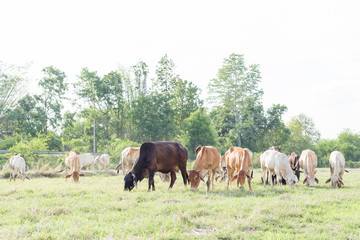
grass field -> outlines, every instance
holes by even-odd
[[[63,178],[34,178],[30,180],[11,182],[7,179],[0,179],[0,239],[195,239],[343,239],[360,239],[360,169],[352,169],[344,177],[345,188],[333,189],[324,183],[329,176],[329,169],[318,169],[317,176],[321,183],[313,189],[300,184],[293,190],[286,186],[272,188],[268,185],[265,189],[260,182],[260,170],[254,172],[253,191],[248,191],[248,185],[243,189],[236,189],[236,182],[232,183],[230,190],[226,190],[226,182],[215,183],[215,189],[207,195],[205,183],[201,183],[199,191],[192,192],[184,188],[180,174],[172,190],[168,190],[168,183],[163,182],[156,175],[155,182],[156,192],[147,193],[147,179],[139,183],[137,188],[130,192],[124,192],[123,176],[98,175],[80,178],[80,183],[76,184]]]

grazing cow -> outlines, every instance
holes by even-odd
[[[87,171],[91,166],[94,170],[95,165],[95,161],[94,156],[90,153],[85,153],[83,154],[79,154],[78,156],[80,160],[80,168],[81,170],[84,166],[85,167]]]
[[[26,179],[30,179],[26,174],[25,172],[26,168],[26,164],[24,158],[25,157],[21,154],[16,154],[10,158],[9,163],[12,170],[10,176],[10,182],[13,178],[14,181],[21,176],[22,180]]]
[[[213,183],[215,174],[220,168],[220,161],[221,155],[215,147],[209,146],[198,146],[195,151],[196,155],[196,165],[194,170],[189,171],[189,178],[191,186],[191,190],[196,190],[200,184],[200,180],[204,182],[204,177],[207,176],[207,191],[209,191],[211,186],[213,189]]]
[[[218,176],[216,178],[216,182],[220,177],[220,182],[224,181],[228,176],[227,177],[226,163],[225,159],[225,155],[221,157],[220,166],[220,167],[217,171]],[[253,160],[253,153],[247,148],[243,148],[248,151],[251,159],[251,163]],[[251,178],[253,178],[253,169],[251,172]]]
[[[67,172],[67,168],[65,167],[66,171],[66,179],[71,177],[72,175],[74,182],[78,182],[79,180],[79,176],[84,176],[83,174],[79,173],[80,169],[80,159],[78,155],[75,152],[71,151],[67,153],[65,161],[65,166],[69,166],[70,166],[70,173],[68,176]]]
[[[262,172],[262,179],[265,179],[265,174],[269,172],[270,172],[271,175],[276,175],[278,180],[278,186],[282,185],[282,179],[285,179],[286,183],[293,189],[298,181],[298,180],[296,176],[290,166],[287,155],[282,153],[275,150],[266,150],[260,157],[261,166]],[[272,187],[274,185],[274,181],[272,178],[270,183]],[[266,180],[263,185],[266,186]]]
[[[252,190],[251,185],[251,180],[252,162],[250,156],[249,151],[243,148],[239,147],[230,147],[224,156],[224,160],[226,161],[226,165],[228,177],[228,181],[227,185],[228,189],[229,187],[230,182],[235,180],[236,178],[237,180],[237,187],[241,186],[242,187],[243,187],[246,177],[248,180],[249,190]],[[235,176],[234,174],[235,171]]]
[[[333,151],[330,155],[329,163],[330,167],[331,176],[330,177],[325,183],[329,183],[331,180],[332,187],[334,188],[339,187],[340,189],[342,185],[344,185],[343,181],[342,180],[344,172],[344,171],[348,171],[344,169],[345,165],[345,159],[343,155],[339,152],[337,151]]]
[[[122,151],[120,160],[118,165],[116,168],[117,173],[118,175],[119,171],[121,167],[124,175],[125,175],[132,169],[135,162],[139,155],[140,149],[140,147],[127,147]]]
[[[318,179],[315,177],[317,164],[317,157],[315,153],[311,150],[307,149],[308,150],[303,150],[300,156],[299,161],[300,167],[303,169],[305,177],[303,184],[308,184],[306,185],[312,187],[314,186],[314,182],[319,183]]]
[[[125,185],[123,190],[128,190],[130,191],[136,186],[138,181],[140,181],[145,178],[149,178],[148,189],[149,192],[152,185],[152,190],[155,190],[154,181],[154,176],[156,171],[163,173],[170,173],[171,179],[169,188],[173,188],[172,187],[176,179],[176,172],[180,170],[182,175],[183,181],[186,188],[188,177],[186,169],[187,159],[187,151],[180,143],[176,142],[146,142],[141,145],[140,149],[140,153],[138,159],[135,163],[132,169],[124,178]]]
[[[300,170],[299,159],[299,155],[295,154],[297,153],[292,152],[288,157],[288,159],[290,166],[294,172],[294,173],[297,177],[300,182],[300,175],[301,171]]]
[[[105,169],[109,168],[110,164],[110,158],[109,154],[102,154],[101,156],[97,156],[94,161],[96,165],[97,164],[98,165],[98,169]]]

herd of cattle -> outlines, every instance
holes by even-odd
[[[209,146],[200,146],[195,149],[196,161],[196,165],[194,169],[189,171],[186,169],[188,157],[187,151],[179,142],[145,142],[139,147],[128,147],[122,151],[119,164],[116,168],[117,174],[122,169],[125,183],[124,190],[131,190],[141,181],[145,178],[149,178],[148,185],[148,190],[155,190],[154,179],[155,173],[158,173],[163,181],[170,181],[170,188],[172,188],[176,179],[176,173],[180,172],[185,186],[190,182],[191,190],[196,190],[201,182],[206,178],[207,191],[213,188],[214,183],[214,179],[222,181],[227,178],[227,188],[232,181],[237,180],[237,187],[244,186],[246,179],[250,190],[252,190],[251,183],[253,176],[252,160],[253,154],[249,149],[238,147],[230,147],[222,157],[219,152],[215,147]],[[286,184],[293,188],[300,179],[300,173],[304,173],[304,178],[303,183],[310,187],[319,182],[316,177],[317,157],[314,151],[308,150],[303,150],[300,156],[293,152],[288,156],[280,151],[278,147],[271,147],[260,156],[260,161],[262,173],[261,179],[265,187],[268,182],[270,177],[270,185],[273,186],[277,180],[278,185]],[[66,154],[65,163],[66,179],[72,177],[75,182],[78,182],[80,176],[85,176],[79,172],[84,166],[85,168],[94,167],[96,163],[99,169],[107,169],[110,165],[110,158],[108,154],[104,154],[95,158],[90,154],[78,154],[71,151]],[[345,163],[345,158],[339,151],[333,151],[330,156],[329,163],[331,175],[326,183],[331,182],[333,188],[344,186],[343,178]],[[12,171],[10,175],[10,180],[18,178],[29,178],[25,172],[26,166],[24,156],[18,153],[9,160]]]

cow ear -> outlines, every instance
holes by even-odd
[[[329,183],[331,180],[331,178],[330,178],[324,183]]]
[[[343,182],[339,177],[338,181],[343,185],[345,184]]]
[[[232,181],[236,180],[238,176],[237,177],[237,173],[235,176],[233,176],[232,180],[230,181]]]
[[[246,174],[247,177],[250,181],[252,178],[250,175]]]
[[[348,173],[349,173],[349,171],[345,169],[344,171]]]
[[[305,178],[303,182],[304,185],[307,181],[307,178]]]
[[[299,173],[303,173],[303,171],[299,170]]]
[[[69,178],[73,175],[71,173],[70,175],[68,175],[64,178]]]
[[[84,174],[80,173],[79,176],[84,176]]]
[[[201,180],[201,181],[205,182],[202,176],[200,174],[199,176]]]
[[[319,184],[319,180],[315,177],[315,181],[318,185]]]

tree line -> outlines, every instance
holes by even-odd
[[[254,152],[261,152],[272,146],[279,146],[284,153],[299,152],[308,148],[315,150],[319,158],[325,160],[333,149],[341,151],[348,160],[360,161],[360,135],[345,129],[336,139],[328,140],[322,139],[311,118],[303,114],[295,115],[287,124],[282,120],[287,108],[284,104],[274,104],[266,110],[261,102],[264,92],[259,86],[262,79],[259,64],[247,65],[242,54],[232,54],[224,60],[217,73],[207,86],[209,94],[205,100],[200,97],[201,89],[190,81],[182,78],[176,71],[175,63],[166,55],[159,60],[154,70],[154,77],[150,78],[150,68],[143,60],[128,68],[120,68],[101,76],[94,70],[86,68],[81,69],[75,83],[71,84],[73,89],[71,96],[67,98],[70,87],[64,72],[53,66],[43,67],[43,77],[38,81],[39,95],[26,92],[27,73],[25,68],[0,62],[0,132],[9,132],[13,133],[0,135],[0,149],[7,149],[13,152],[26,150],[32,147],[31,152],[40,151],[63,151],[74,150],[80,152],[92,152],[94,124],[96,135],[96,151],[117,154],[126,146],[137,146],[146,141],[179,141],[188,149],[190,158],[194,158],[193,151],[197,145],[214,145],[222,154],[231,146],[247,147]],[[65,100],[69,102],[77,109],[72,112],[64,107]]]

